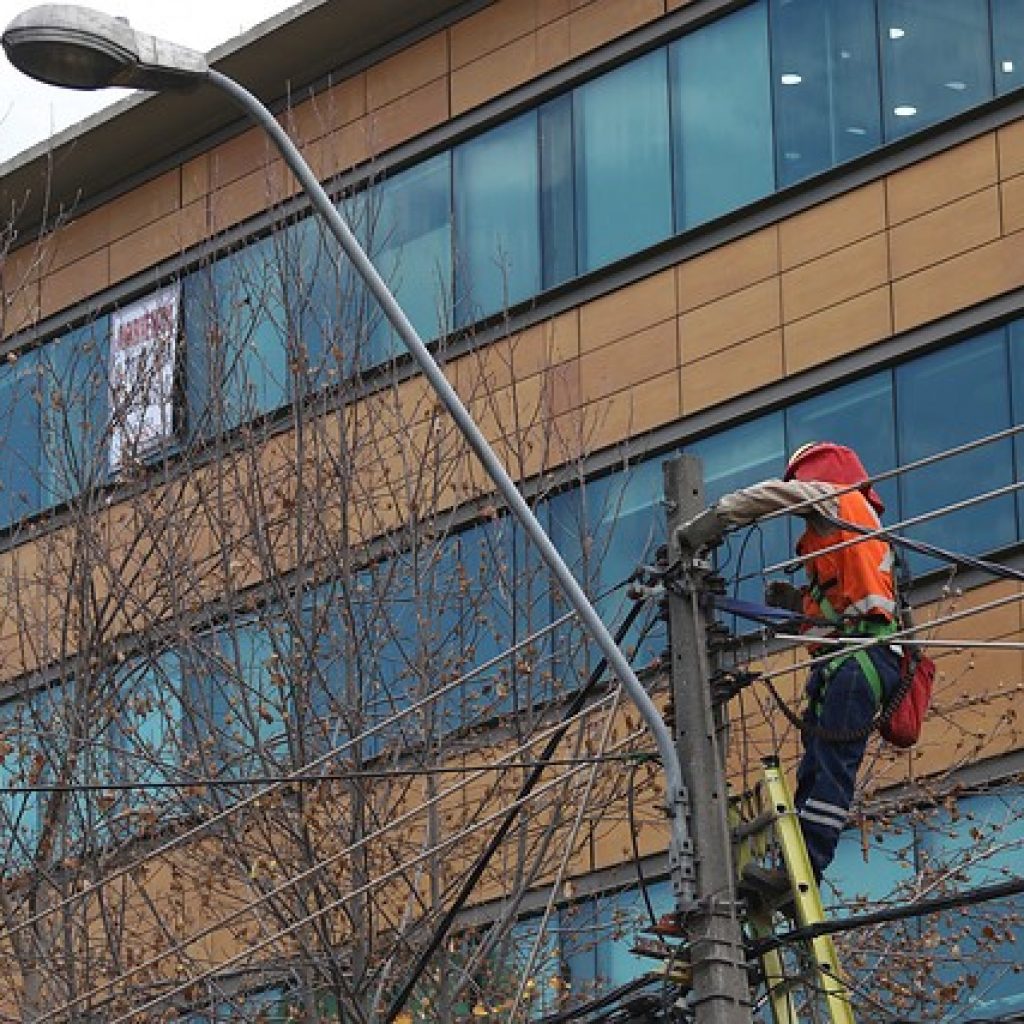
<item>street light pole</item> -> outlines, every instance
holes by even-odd
[[[94,89],[114,85],[153,91],[191,88],[207,82],[221,89],[268,133],[319,214],[347,255],[486,470],[497,489],[563,589],[565,596],[629,695],[654,738],[666,777],[666,808],[671,824],[670,862],[676,865],[689,858],[690,845],[685,812],[686,796],[680,763],[669,728],[594,608],[415,329],[289,136],[262,102],[236,81],[210,67],[203,54],[134,30],[124,21],[76,5],[50,4],[32,8],[14,19],[3,34],[3,45],[11,62],[26,74],[50,84],[79,89]],[[694,900],[692,883],[675,872],[677,909],[691,910]]]

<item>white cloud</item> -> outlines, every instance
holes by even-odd
[[[0,163],[125,96],[129,91],[117,89],[83,92],[56,88],[32,81],[13,68],[0,51]],[[236,36],[276,13],[293,5],[294,0],[176,0],[170,3],[155,4],[150,0],[112,0],[104,9],[113,14],[127,17],[135,27],[205,52]],[[0,30],[19,13],[34,5],[34,0],[0,0]]]

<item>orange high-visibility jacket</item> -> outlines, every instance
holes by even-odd
[[[879,517],[860,491],[838,494],[842,488],[825,482],[771,479],[725,495],[715,504],[720,516],[729,524],[744,525],[769,512],[790,509],[807,521],[807,528],[797,544],[798,555],[810,556],[805,566],[812,585],[816,582],[836,613],[847,613],[853,618],[863,614],[893,622],[895,613],[892,552],[888,543],[879,538],[865,538],[860,534],[835,527],[827,520],[828,516],[874,530],[880,527]],[[806,595],[803,612],[814,618],[824,618],[818,601]],[[857,539],[857,542],[837,551],[815,555],[836,544]]]
[[[821,607],[823,597],[833,613],[855,620],[865,615],[891,622],[896,614],[893,574],[893,556],[889,544],[881,538],[866,538],[853,531],[835,528],[820,533],[822,519],[817,518],[818,530],[809,525],[797,544],[798,555],[809,557],[804,566],[811,584],[804,596],[804,613],[811,617],[832,619],[833,615]],[[859,491],[839,495],[836,518],[872,530],[881,527],[877,514]],[[825,549],[852,540],[857,542],[834,551]]]

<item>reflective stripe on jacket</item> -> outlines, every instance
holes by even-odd
[[[828,528],[828,532],[822,533],[809,526],[796,545],[800,556],[812,556],[804,564],[811,584],[804,598],[804,611],[807,616],[835,622],[840,618],[851,620],[852,629],[842,631],[856,632],[856,621],[866,616],[888,622],[895,618],[896,608],[892,568],[893,560],[890,544],[879,538],[863,538],[860,534],[838,528]],[[880,527],[878,516],[860,492],[854,491],[838,496],[838,519],[873,530]],[[830,547],[851,540],[858,542],[835,551],[825,551]]]

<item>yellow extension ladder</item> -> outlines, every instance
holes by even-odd
[[[771,854],[777,858],[780,852],[791,890],[781,898],[750,901],[746,918],[748,931],[753,940],[768,938],[775,934],[774,920],[778,907],[784,904],[799,928],[824,921],[823,907],[789,788],[776,758],[766,758],[762,763],[763,777],[753,790],[733,800],[733,829],[735,862],[743,885],[757,879],[762,860]],[[799,1024],[801,1018],[794,991],[802,984],[819,994],[832,1024],[855,1024],[847,986],[841,974],[833,941],[827,934],[806,942],[803,980],[788,977],[784,960],[778,949],[769,950],[761,958],[764,981],[774,1024]]]

